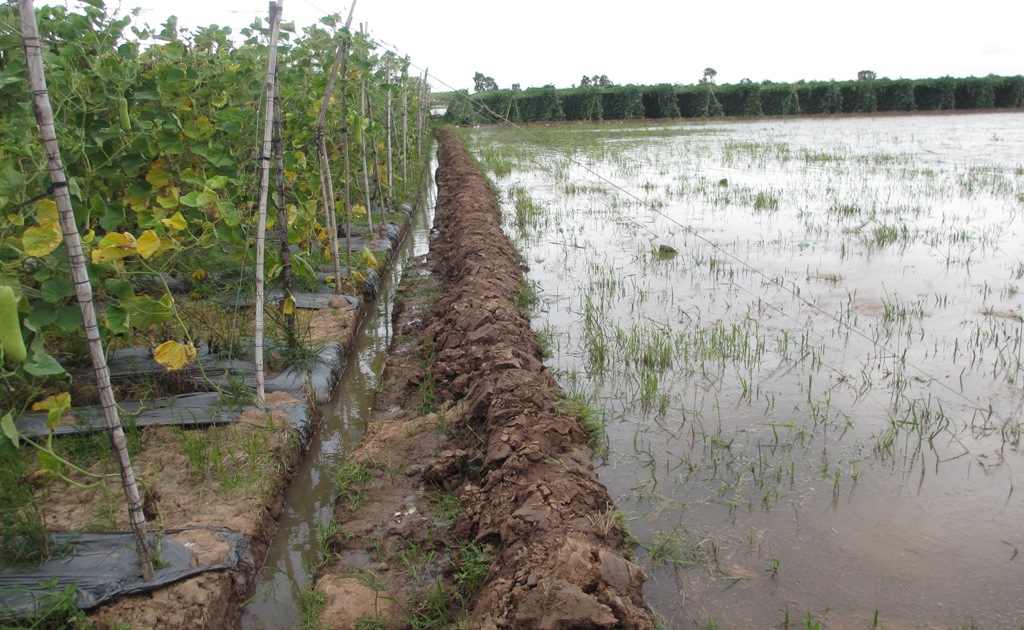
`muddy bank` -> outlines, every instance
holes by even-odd
[[[334,511],[340,530],[332,542],[335,557],[317,585],[328,601],[320,622],[324,628],[352,628],[356,618],[375,618],[382,627],[406,628],[428,615],[439,594],[463,612],[452,616],[433,615],[436,623],[486,628],[654,628],[654,619],[642,601],[643,571],[622,554],[626,536],[620,516],[592,466],[593,455],[577,418],[559,411],[559,388],[542,364],[540,346],[516,301],[522,289],[519,257],[499,227],[499,206],[487,182],[453,132],[444,129],[438,133],[439,155],[436,233],[424,272],[416,275],[419,287],[404,295],[396,324],[397,340],[385,372],[386,385],[364,441],[351,458],[373,471],[359,506],[343,495]],[[466,589],[467,551],[487,559],[479,579]],[[458,514],[446,517],[443,495],[458,498]],[[409,560],[411,549],[430,549],[420,566]]]
[[[464,507],[455,529],[460,535],[495,545],[499,553],[473,607],[472,618],[481,627],[589,628],[653,628],[653,616],[642,606],[641,587],[645,578],[640,568],[622,556],[624,534],[609,496],[592,465],[593,454],[577,419],[558,411],[559,388],[541,364],[541,350],[527,320],[515,303],[521,289],[519,258],[499,227],[499,206],[482,174],[452,130],[439,132],[437,225],[441,231],[432,252],[448,287],[436,306],[422,339],[432,342],[437,356],[432,366],[440,394],[448,401],[468,400],[468,412],[451,436],[453,445],[425,474],[429,480],[456,488]],[[471,476],[459,476],[458,470],[479,470]]]

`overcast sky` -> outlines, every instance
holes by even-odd
[[[1017,0],[975,0],[968,2],[901,0],[862,0],[854,2],[735,0],[728,2],[651,1],[611,2],[567,0],[520,0],[504,3],[475,0],[357,0],[353,24],[366,23],[374,40],[409,58],[421,69],[429,66],[434,90],[472,89],[474,72],[483,72],[505,89],[518,82],[523,88],[551,83],[562,88],[578,83],[582,75],[606,74],[615,84],[696,83],[707,66],[718,70],[718,83],[734,83],[744,78],[777,81],[854,79],[859,70],[874,70],[880,78],[926,78],[944,76],[1016,75],[1024,73],[1024,2]],[[173,11],[182,26],[218,24],[237,30],[267,13],[268,2],[247,0],[121,0],[122,12],[136,6],[144,9],[138,19],[156,27]],[[347,14],[351,0],[284,0],[284,21],[294,21],[299,31],[327,13]],[[119,0],[108,0],[108,7],[116,9]]]

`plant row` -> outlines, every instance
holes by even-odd
[[[186,361],[203,322],[186,320],[180,293],[169,287],[185,285],[195,298],[252,289],[262,129],[269,28],[259,19],[236,35],[216,24],[191,31],[179,28],[173,16],[157,29],[133,23],[131,16],[116,16],[95,0],[78,10],[48,6],[37,10],[45,71],[70,192],[99,310],[100,332],[107,348],[139,344],[157,347],[169,339],[187,340]],[[405,197],[415,175],[424,99],[423,81],[409,74],[409,61],[381,51],[367,37],[341,27],[338,16],[329,16],[297,35],[293,25],[284,25],[279,51],[278,82],[281,102],[284,204],[271,194],[268,230],[284,247],[267,247],[268,281],[281,283],[283,250],[289,250],[297,291],[326,288],[320,268],[331,260],[327,225],[320,167],[329,168],[335,183],[337,208],[339,231],[365,234],[385,221],[395,199]],[[8,3],[0,8],[0,287],[7,287],[0,299],[0,412],[21,413],[46,390],[46,380],[66,380],[65,367],[86,357],[80,315],[31,99],[16,7]],[[327,165],[317,162],[317,117],[340,40],[349,40],[348,59],[326,117]],[[343,251],[351,283],[359,280],[358,268],[374,264],[372,253]]]

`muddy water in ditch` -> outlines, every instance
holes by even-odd
[[[370,413],[375,391],[384,367],[387,351],[392,339],[391,318],[395,288],[399,283],[406,263],[410,258],[426,254],[433,213],[434,193],[432,188],[414,216],[410,232],[400,246],[391,269],[384,280],[380,296],[357,333],[356,344],[332,400],[321,408],[325,418],[312,439],[308,452],[288,490],[284,510],[257,582],[256,593],[243,613],[242,627],[248,630],[284,630],[298,627],[300,594],[311,584],[311,569],[317,561],[319,540],[332,514],[333,471],[362,439]]]
[[[465,132],[502,193],[507,230],[517,240],[541,297],[533,324],[551,349],[550,365],[565,391],[575,392],[606,412],[610,454],[598,463],[601,476],[641,544],[636,553],[649,576],[646,599],[670,628],[1024,628],[1024,502],[1019,487],[1024,455],[1024,113],[994,114],[623,125],[530,127],[527,133],[495,128]],[[680,250],[676,255],[658,253],[661,243]]]

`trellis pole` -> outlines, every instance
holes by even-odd
[[[348,33],[357,0],[353,0],[342,36],[322,100],[316,128],[316,137],[321,184],[327,227],[334,265],[335,283],[335,293],[340,294],[342,290],[340,263],[340,255],[337,239],[337,227],[333,180],[329,164],[324,127],[331,98],[339,73],[345,74],[349,37]],[[349,193],[348,170],[349,172],[347,137],[347,108],[343,115],[342,142],[342,150],[344,154],[344,180],[346,201],[345,205],[346,217],[346,247],[348,260],[351,261],[351,222],[348,198]],[[345,92],[343,87],[342,102],[344,107]]]
[[[386,176],[389,191],[388,196],[389,200],[394,197],[393,186],[393,153],[392,149],[393,121],[392,112],[393,108],[392,99],[392,89],[391,82],[392,78],[391,69],[391,61],[392,57],[389,53],[386,57],[386,85],[387,83],[385,126],[387,166]]]
[[[19,0],[19,18],[28,76],[35,113],[48,163],[54,199],[58,208],[59,218],[76,294],[83,320],[84,331],[97,381],[101,410],[118,466],[128,506],[130,524],[135,538],[138,559],[143,579],[152,579],[154,572],[150,548],[147,537],[143,503],[140,496],[111,384],[109,371],[98,327],[91,283],[89,279],[80,235],[76,224],[66,177],[56,136],[52,110],[43,67],[41,46],[33,0]]]
[[[264,277],[266,220],[274,119],[274,100],[276,80],[277,52],[280,19],[283,6],[283,0],[269,2],[270,36],[265,90],[266,96],[266,104],[264,122],[264,134],[260,159],[262,166],[259,192],[256,255],[255,283],[256,293],[254,351],[257,405],[265,408],[264,337]]]
[[[368,223],[369,229],[372,235],[373,229],[371,194],[369,180],[369,172],[367,158],[366,137],[366,133],[360,133],[362,171],[363,177],[365,202],[367,211]],[[360,127],[366,118],[367,107],[366,96],[366,79],[362,78],[360,86]]]
[[[282,279],[286,294],[284,299],[288,299],[293,288],[290,246],[288,232],[288,219],[286,205],[286,188],[283,152],[282,118],[279,79],[275,76],[274,105],[273,150],[275,163],[277,219],[278,228],[281,232],[280,247],[280,253],[282,265]],[[286,313],[286,324],[291,335],[296,335],[296,325],[294,309]]]

